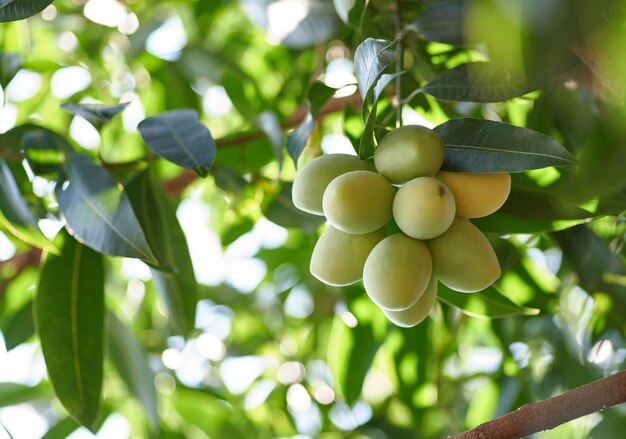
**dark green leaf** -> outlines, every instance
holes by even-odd
[[[69,155],[65,168],[67,175],[67,182],[58,182],[55,191],[60,208],[72,233],[79,240],[95,250],[109,255],[141,258],[152,264],[157,263],[132,208],[127,196],[108,171],[94,162],[88,155],[74,153]]]
[[[257,121],[259,127],[266,135],[272,145],[274,153],[279,165],[279,168],[282,167],[283,159],[283,142],[282,129],[279,120],[275,113],[271,112],[263,112],[258,116]]]
[[[33,316],[33,302],[29,300],[29,302],[14,314],[15,315],[10,316],[3,322],[1,330],[5,341],[6,349],[10,350],[18,346],[30,338],[34,334],[35,330]]]
[[[520,217],[500,210],[492,214],[482,218],[472,219],[472,223],[484,232],[489,233],[505,234],[522,233],[535,233],[553,231],[565,229],[587,221],[586,219],[574,220],[557,220],[535,219]]]
[[[373,327],[370,323],[360,322],[354,329],[347,326],[340,317],[335,317],[330,335],[330,341],[328,356],[329,365],[334,377],[337,381],[347,403],[351,405],[358,399],[361,393],[365,377],[370,368],[375,355],[382,344],[382,340],[376,340]]]
[[[153,429],[157,428],[159,424],[157,409],[157,396],[154,382],[155,374],[150,368],[144,351],[130,330],[112,313],[108,313],[108,347],[111,358],[120,375],[132,393],[142,404],[147,414]]]
[[[21,57],[17,54],[0,52],[0,86],[5,89],[9,83],[17,73],[20,69],[22,65],[22,61]]]
[[[324,217],[310,214],[303,212],[294,205],[291,197],[292,183],[284,183],[280,191],[268,204],[264,209],[264,213],[267,219],[283,227],[290,228],[292,227],[301,229],[306,232],[313,232],[318,229],[321,224],[325,221]]]
[[[73,432],[81,426],[75,420],[70,417],[67,417],[59,421],[48,430],[40,439],[66,439]]]
[[[337,90],[333,88],[329,87],[321,81],[314,81],[311,85],[307,94],[310,105],[310,113],[313,115],[317,115],[324,106],[334,95]]]
[[[387,67],[395,60],[396,54],[395,43],[384,40],[380,40],[368,38],[357,47],[355,54],[355,70],[360,94],[364,99]]]
[[[514,97],[521,96],[544,86],[561,74],[573,68],[579,61],[571,56],[557,66],[551,66],[544,70],[527,70],[524,75],[515,74],[510,70],[505,69],[496,63],[488,62],[474,62],[461,65],[446,71],[422,87],[421,91],[442,100],[457,101],[485,102],[500,102]]]
[[[567,166],[576,165],[576,160],[566,149],[549,136],[527,129],[504,123],[486,120],[469,118],[456,118],[436,127],[435,131],[440,135],[444,142],[446,150],[445,160],[442,169],[450,171],[482,173],[501,172],[518,172],[552,166]]]
[[[463,293],[452,290],[439,282],[438,289],[438,299],[447,304],[458,308],[465,314],[473,317],[482,318],[500,318],[519,315],[537,315],[540,310],[517,305],[503,295],[499,293],[495,285],[489,287],[479,292],[471,293]]]
[[[146,145],[162,157],[182,167],[193,170],[201,176],[206,177],[215,157],[215,142],[210,132],[200,121],[196,110],[183,109],[163,113],[146,119],[139,124],[138,129]]]
[[[117,114],[124,110],[131,102],[126,102],[116,105],[83,104],[62,104],[61,107],[70,113],[74,115],[82,117],[92,124],[95,128],[99,130]]]
[[[467,0],[449,1],[430,3],[419,17],[412,25],[416,32],[425,40],[438,42],[461,46],[464,42],[466,27],[465,27],[468,4],[473,2]]]
[[[128,184],[126,189],[139,221],[145,233],[146,238],[159,263],[160,270],[152,269],[154,283],[160,296],[165,303],[173,325],[176,331],[186,335],[194,328],[195,311],[198,298],[198,288],[193,269],[185,236],[177,219],[175,209],[170,203],[162,189],[152,182],[148,173],[144,172],[138,176]]]
[[[0,0],[0,22],[7,22],[21,20],[37,14],[47,7],[54,0]]]
[[[40,399],[47,399],[53,396],[52,388],[47,383],[43,383],[33,387],[14,383],[4,382],[0,384],[0,407],[6,407],[34,401]]]
[[[42,269],[36,300],[36,315],[37,329],[50,379],[55,389],[55,393],[71,415],[84,426],[90,428],[94,425],[99,407],[103,373],[104,285],[103,263],[102,255],[79,243],[64,232],[57,238],[62,252],[60,256],[48,255]]]
[[[308,141],[310,135],[313,130],[315,123],[313,118],[310,112],[308,112],[301,124],[294,130],[288,134],[286,145],[288,153],[293,160],[295,165],[297,166],[298,160]]]

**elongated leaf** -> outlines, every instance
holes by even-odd
[[[37,329],[50,379],[57,395],[72,417],[88,428],[93,426],[99,409],[103,370],[104,280],[102,255],[81,244],[65,233],[61,233],[57,239],[62,252],[61,256],[48,255],[42,269],[36,300],[36,315]]]
[[[309,111],[305,118],[297,128],[288,134],[286,144],[287,150],[295,165],[297,166],[298,159],[303,151],[314,128],[315,124],[313,117]]]
[[[22,65],[22,61],[21,57],[17,54],[0,52],[0,86],[5,88],[17,73],[20,69]]]
[[[175,209],[169,202],[161,188],[152,182],[148,173],[144,172],[127,185],[127,191],[140,223],[145,231],[147,240],[153,250],[162,270],[152,269],[154,283],[160,296],[165,303],[173,326],[178,332],[186,336],[194,327],[195,311],[198,298],[198,289],[185,236],[177,219]]]
[[[302,211],[295,207],[291,197],[292,183],[284,183],[280,191],[263,209],[266,218],[275,223],[283,227],[289,228],[293,227],[298,228],[307,232],[313,232],[318,229],[321,224],[325,221],[324,217],[310,214]]]
[[[99,130],[116,115],[125,109],[131,102],[126,102],[116,105],[83,104],[64,104],[60,106],[70,113],[82,117],[92,124],[95,128]]]
[[[129,201],[127,196],[106,169],[95,164],[88,155],[72,153],[66,162],[67,182],[58,184],[55,190],[59,206],[73,235],[86,245],[98,251],[109,255],[141,258],[152,264],[157,263]]]
[[[153,429],[158,428],[157,397],[154,383],[155,375],[150,368],[144,351],[130,330],[112,313],[108,313],[108,349],[114,365],[132,393],[142,404],[147,414]]]
[[[456,1],[449,1],[430,3],[416,21],[412,23],[412,26],[419,35],[426,40],[450,44],[460,46],[464,43],[466,16],[469,5],[476,2],[465,0],[460,0]]]
[[[46,382],[33,387],[15,383],[2,382],[4,383],[0,383],[0,407],[7,407],[37,400],[51,398],[53,395],[52,388]]]
[[[572,56],[555,65],[550,65],[542,70],[538,69],[534,70],[527,69],[524,76],[517,75],[495,63],[489,62],[474,62],[461,65],[446,71],[422,87],[421,91],[442,100],[457,101],[486,102],[500,102],[514,97],[521,96],[546,85],[556,77],[570,70],[577,65],[578,60]]]
[[[395,60],[396,54],[395,43],[383,40],[368,38],[357,47],[355,54],[355,70],[360,94],[364,99],[387,67]]]
[[[147,146],[162,157],[182,167],[193,170],[201,176],[206,177],[214,159],[216,146],[210,131],[200,122],[197,111],[188,109],[183,109],[163,113],[146,119],[139,124],[138,129]]]
[[[438,299],[447,304],[458,308],[465,314],[473,317],[482,318],[500,318],[518,315],[537,315],[540,310],[517,305],[498,292],[495,286],[491,286],[479,292],[473,293],[463,293],[452,290],[439,282],[438,289]]]
[[[30,338],[35,332],[33,316],[33,303],[32,299],[13,315],[7,318],[3,323],[1,330],[5,341],[6,349],[10,350],[18,346]]]
[[[269,140],[273,148],[274,154],[278,162],[280,168],[282,167],[283,159],[283,138],[281,125],[276,114],[268,111],[260,114],[257,119],[258,126],[265,134]]]
[[[56,252],[54,245],[46,238],[40,230],[37,224],[37,220],[30,210],[19,189],[15,179],[9,167],[5,161],[0,158],[0,223],[12,234],[19,239],[33,246],[50,251]]]
[[[472,223],[484,232],[489,233],[505,234],[522,233],[535,233],[562,230],[586,222],[586,219],[572,220],[545,220],[525,218],[517,216],[513,214],[498,211],[485,217],[472,220]]]
[[[328,101],[330,99],[333,97],[337,90],[334,88],[328,86],[320,81],[316,81],[311,84],[307,94],[310,105],[310,113],[313,115],[317,115]]]
[[[0,0],[0,22],[9,22],[24,19],[34,15],[40,12],[48,6],[54,0]]]
[[[444,142],[446,151],[445,159],[442,169],[451,171],[480,173],[503,172],[517,172],[553,166],[567,166],[576,165],[576,160],[566,149],[549,136],[527,129],[500,122],[469,118],[459,118],[448,121],[434,129],[440,135]]]
[[[184,388],[182,386],[177,388],[176,392],[171,396],[171,401],[173,406],[183,419],[188,423],[195,426],[212,438],[229,437],[223,434],[224,425],[232,415],[232,410],[228,404],[209,393],[201,390]]]
[[[347,403],[351,405],[357,400],[361,393],[365,377],[370,368],[375,355],[383,341],[376,339],[372,325],[361,321],[355,328],[349,328],[339,317],[335,317],[331,331],[328,358],[330,369],[340,388]]]
[[[70,417],[67,417],[57,422],[55,425],[50,427],[46,433],[40,439],[66,439],[73,432],[81,426],[75,420]]]

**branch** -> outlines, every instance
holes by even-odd
[[[550,429],[572,420],[601,410],[605,408],[626,402],[626,369],[608,377],[597,380],[543,401],[524,405],[515,411],[493,420],[480,425],[473,429],[457,435],[449,436],[449,439],[517,439],[531,434]]]
[[[0,281],[0,299],[4,295],[6,288],[10,282],[14,279],[25,269],[30,266],[34,266],[38,264],[41,256],[41,250],[37,248],[32,248],[25,252],[14,255],[12,258],[6,261],[0,262],[0,274],[5,278]]]

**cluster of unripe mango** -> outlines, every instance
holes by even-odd
[[[444,158],[444,144],[436,132],[422,126],[408,125],[392,131],[383,138],[375,151],[373,163],[345,154],[324,155],[308,163],[295,177],[292,192],[293,203],[300,209],[313,214],[326,216],[328,224],[313,250],[310,272],[327,285],[346,286],[362,280],[369,296],[393,323],[406,327],[417,325],[428,315],[435,302],[438,280],[451,289],[463,292],[475,292],[490,286],[501,274],[498,260],[488,240],[468,219],[486,216],[499,209],[510,193],[510,175],[506,173],[478,174],[440,171]],[[394,220],[400,231],[387,236]]]

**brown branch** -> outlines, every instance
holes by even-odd
[[[38,248],[32,248],[25,252],[15,255],[10,259],[6,261],[0,262],[0,275],[4,278],[0,282],[0,298],[4,295],[6,288],[10,282],[29,266],[34,266],[38,264],[41,256],[41,250]]]
[[[524,405],[515,411],[486,423],[480,425],[473,429],[457,435],[449,436],[449,439],[517,439],[531,434],[550,429],[567,422],[601,410],[605,408],[626,402],[626,371],[621,371],[611,376],[597,380],[543,401]]]

